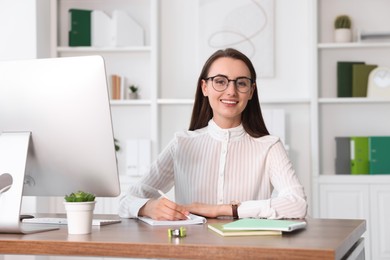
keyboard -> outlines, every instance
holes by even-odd
[[[67,224],[67,220],[66,218],[48,217],[34,217],[36,218],[31,218],[23,219],[22,221],[23,223],[42,224],[48,224],[65,225]],[[122,221],[119,219],[93,219],[92,224],[94,226],[100,226],[112,224],[116,223],[120,223]]]

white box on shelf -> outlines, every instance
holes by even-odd
[[[144,31],[142,27],[129,15],[125,11],[119,10],[114,10],[111,17],[103,11],[99,10],[93,10],[91,16],[91,45],[94,47],[113,47],[122,46],[120,47],[129,46],[144,46]]]
[[[144,46],[144,31],[142,27],[130,16],[126,12],[119,10],[114,10],[112,15],[114,36],[114,46]]]
[[[112,46],[113,44],[113,34],[112,23],[111,19],[105,12],[98,10],[93,10],[91,16],[91,45],[94,47],[103,47]]]

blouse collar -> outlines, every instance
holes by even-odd
[[[244,136],[246,133],[241,123],[239,126],[232,128],[225,129],[221,128],[215,123],[213,119],[211,119],[208,124],[208,131],[211,136],[217,140],[229,142],[230,141],[238,140]]]

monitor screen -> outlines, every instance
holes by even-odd
[[[106,76],[103,57],[97,56],[85,56],[83,57],[73,57],[0,62],[0,137],[7,137],[7,133],[30,133],[23,189],[23,196],[63,196],[72,192],[80,190],[93,193],[101,197],[112,197],[120,195],[120,189],[117,166]],[[0,165],[0,181],[12,183],[12,173],[2,171]],[[0,142],[1,156],[5,157],[14,145],[7,146]],[[4,194],[9,187],[3,184],[0,189]],[[24,151],[17,151],[20,155]]]

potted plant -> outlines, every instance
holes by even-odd
[[[137,99],[138,97],[138,87],[134,85],[130,85],[129,87],[128,94],[128,98],[131,99]]]
[[[78,191],[65,196],[64,199],[65,199],[64,203],[67,216],[68,232],[70,234],[87,234],[91,233],[92,229],[92,225],[93,213],[95,207],[95,203],[96,203],[94,194],[82,191]]]
[[[352,40],[351,21],[350,17],[347,15],[340,15],[336,17],[334,24],[335,29],[334,34],[334,38],[335,42],[351,42]]]

